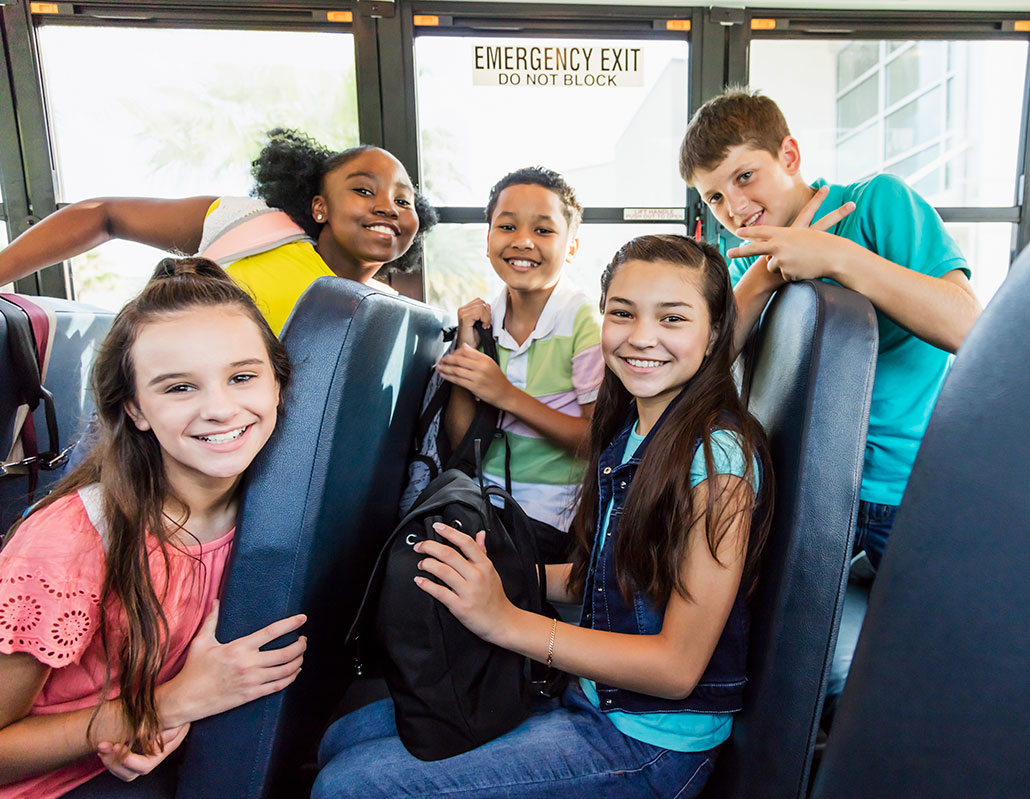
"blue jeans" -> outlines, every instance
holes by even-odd
[[[541,702],[532,715],[514,730],[471,751],[444,760],[424,762],[409,754],[398,737],[392,700],[381,700],[343,717],[329,728],[319,748],[320,771],[311,798],[430,796],[495,798],[552,797],[559,799],[649,799],[653,797],[696,798],[713,768],[716,752],[678,753],[644,743],[621,734],[601,712],[591,706],[577,685],[566,690],[561,698]]]
[[[890,534],[893,526],[898,506],[860,501],[859,508],[854,550],[855,554],[865,550],[874,569],[878,569]]]
[[[824,719],[831,719],[848,675],[867,608],[871,581],[851,578],[847,586],[841,620],[828,685]],[[856,557],[864,550],[873,569],[878,569],[894,522],[897,506],[871,503],[860,500],[854,550]]]

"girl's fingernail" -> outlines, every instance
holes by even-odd
[[[433,529],[437,531],[442,531],[445,525],[440,522],[438,522],[433,524]]]

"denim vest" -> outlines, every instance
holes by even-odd
[[[640,591],[634,591],[631,604],[627,604],[618,585],[615,564],[615,542],[621,516],[634,475],[646,449],[662,420],[652,429],[628,462],[619,465],[637,416],[633,413],[627,425],[602,454],[598,465],[599,501],[597,511],[598,521],[590,567],[586,578],[580,626],[612,632],[645,635],[659,634],[663,626],[664,607],[658,608]],[[742,589],[740,588],[720,638],[704,672],[691,694],[680,700],[665,699],[596,683],[602,712],[619,711],[641,713],[666,712],[684,712],[720,713],[740,711],[746,678],[746,656],[750,616]],[[606,539],[598,553],[597,542],[609,500],[613,502]]]

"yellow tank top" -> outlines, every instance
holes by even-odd
[[[307,238],[286,243],[263,252],[241,258],[225,267],[227,273],[253,297],[259,310],[266,319],[275,334],[279,335],[297,301],[316,278],[335,275],[314,249],[313,243]],[[205,234],[214,233],[208,229],[212,213],[220,207],[223,197],[210,205],[205,223]],[[263,206],[259,200],[247,199],[245,203]]]
[[[313,281],[320,277],[334,274],[317,253],[311,241],[298,241],[285,244],[266,252],[242,258],[226,267],[226,272],[253,296],[258,308],[268,322],[274,333],[278,336],[299,298]]]

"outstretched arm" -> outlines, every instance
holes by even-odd
[[[674,591],[667,602],[662,630],[657,635],[633,635],[600,631],[558,622],[551,656],[553,664],[562,670],[622,688],[666,698],[683,698],[690,694],[706,668],[731,611],[743,570],[751,514],[734,511],[750,507],[753,489],[743,480],[730,474],[709,478],[722,482],[715,513],[729,521],[715,560],[708,549],[703,518],[691,532],[691,541],[683,565],[683,583],[690,586],[690,601]],[[417,543],[414,549],[425,556],[418,568],[442,580],[446,586],[421,577],[415,579],[421,588],[444,604],[465,626],[485,640],[542,662],[547,660],[553,619],[516,608],[507,600],[497,574],[482,547],[482,533],[476,539],[438,523],[436,530],[461,550],[428,539]],[[692,501],[697,508],[706,506],[708,480],[693,489]]]
[[[83,253],[111,239],[125,239],[171,251],[194,253],[199,246],[206,212],[216,198],[207,196],[172,200],[137,198],[102,198],[87,200],[70,205],[50,215],[22,234],[0,253],[0,284],[15,281],[45,267]]]

